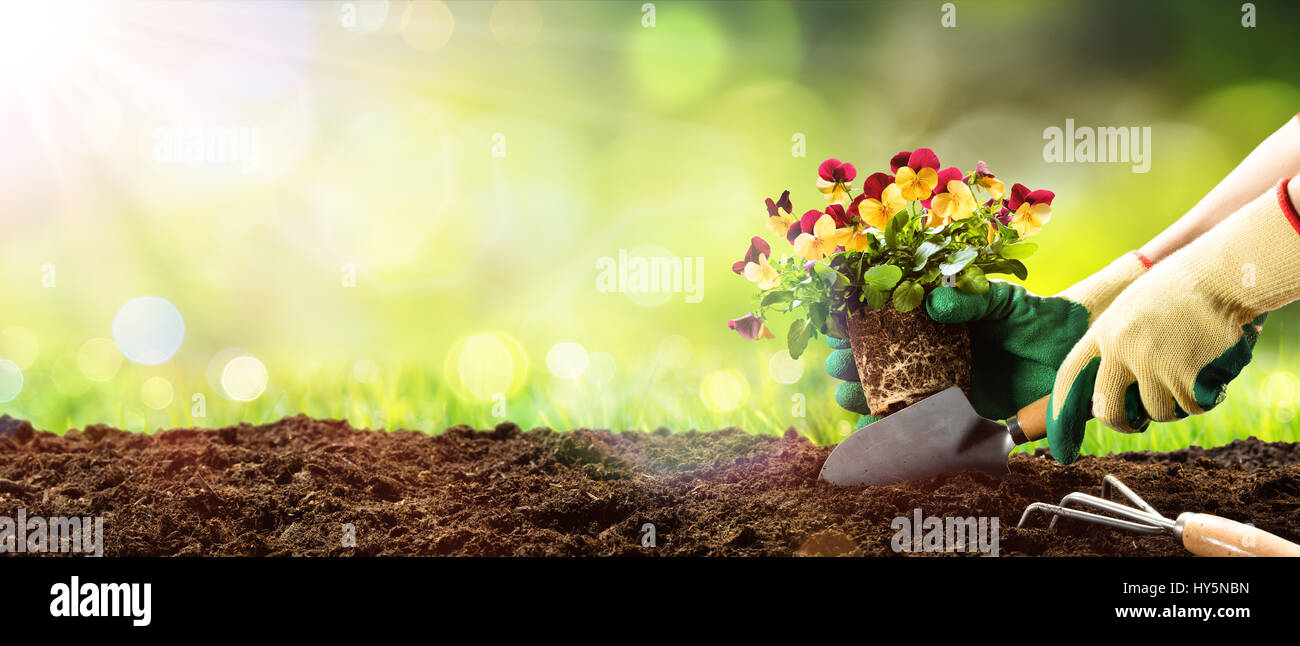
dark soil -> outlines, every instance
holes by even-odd
[[[1071,490],[1099,493],[1102,475],[1115,474],[1167,516],[1198,510],[1252,523],[1291,540],[1300,539],[1300,445],[1242,440],[1221,448],[1083,458],[1067,468],[1043,456],[1015,455],[1005,478],[969,473],[892,486],[838,488],[815,479],[830,448],[814,446],[791,430],[783,437],[750,435],[734,429],[703,433],[520,430],[509,422],[485,433],[458,426],[436,436],[406,431],[389,433],[354,430],[344,422],[295,417],[271,425],[134,434],[96,425],[58,437],[13,420],[0,420],[0,517],[25,507],[27,516],[104,516],[106,555],[775,555],[830,554],[893,555],[891,520],[920,508],[925,516],[999,517],[1002,555],[1187,555],[1171,536],[1142,536],[1066,521],[1050,532],[1041,517],[1022,531],[1014,527],[1026,505],[1035,501],[1056,502]],[[343,546],[343,525],[356,526],[356,547]],[[655,526],[655,547],[643,546],[646,524]]]

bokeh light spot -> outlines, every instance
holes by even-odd
[[[22,371],[16,362],[8,359],[0,359],[0,403],[4,403],[9,402],[15,399],[21,391],[23,386],[23,376]]]
[[[493,36],[500,45],[513,48],[526,48],[535,41],[542,27],[542,16],[536,4],[529,0],[502,0],[494,6],[489,19],[489,25]]]
[[[454,30],[454,17],[446,5],[438,0],[415,0],[408,5],[401,22],[401,29],[404,39],[413,47],[426,53],[438,50],[450,40]]]
[[[510,336],[501,332],[483,332],[464,338],[451,347],[444,364],[444,377],[459,398],[482,402],[490,401],[497,395],[508,396],[518,391],[524,385],[529,365],[528,357],[522,346]]]
[[[547,366],[551,373],[557,377],[564,378],[578,378],[586,371],[589,361],[588,353],[581,344],[570,342],[564,342],[553,345],[546,357]]]
[[[123,357],[112,340],[105,338],[95,338],[87,341],[79,348],[77,355],[77,366],[89,380],[102,382],[111,380],[118,372],[121,366]]]
[[[168,300],[155,296],[145,296],[130,299],[118,311],[112,326],[112,336],[118,348],[124,356],[134,362],[147,365],[155,365],[169,360],[181,347],[185,332],[185,324],[180,312]]]
[[[265,392],[269,378],[267,370],[260,360],[252,356],[237,356],[227,363],[222,372],[221,381],[225,393],[232,399],[245,402],[255,400]]]
[[[223,398],[231,399],[222,384],[222,375],[225,368],[233,359],[242,356],[253,356],[251,352],[240,348],[232,347],[217,351],[209,360],[205,370],[205,378],[210,387]]]
[[[162,410],[168,407],[173,400],[174,394],[173,386],[167,379],[155,376],[145,381],[141,386],[141,400],[148,407],[154,410]]]
[[[616,362],[612,355],[604,352],[594,352],[589,354],[588,359],[588,364],[585,374],[586,379],[594,385],[603,385],[609,383],[613,378],[616,373],[617,367]]]
[[[725,36],[711,18],[701,10],[683,6],[674,9],[671,19],[661,15],[655,29],[636,28],[631,35],[629,58],[633,74],[649,98],[662,104],[672,106],[683,104],[707,91],[722,77],[728,58]]]
[[[1264,383],[1264,392],[1266,400],[1274,407],[1285,408],[1295,406],[1300,398],[1300,380],[1293,373],[1283,371],[1275,373],[1269,376]]]
[[[704,380],[701,387],[701,397],[707,407],[716,412],[728,412],[739,408],[746,398],[748,390],[748,384],[744,377],[732,371],[718,371],[707,376]]]
[[[11,327],[0,331],[0,358],[8,359],[15,363],[20,369],[27,370],[35,361],[39,352],[39,344],[34,334],[25,328],[19,327]]]
[[[781,349],[773,354],[769,362],[769,372],[773,379],[779,383],[788,385],[796,383],[802,378],[804,370],[803,358],[795,359],[791,357],[787,349]]]

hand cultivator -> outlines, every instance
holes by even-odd
[[[1029,504],[1016,527],[1023,527],[1030,516],[1036,510],[1053,515],[1048,529],[1053,529],[1058,519],[1064,517],[1145,534],[1171,533],[1190,551],[1199,556],[1283,556],[1300,557],[1300,546],[1255,527],[1217,516],[1202,513],[1184,512],[1175,519],[1166,518],[1113,475],[1106,475],[1103,480],[1101,497],[1078,492],[1068,494],[1056,505],[1040,502]],[[1137,508],[1110,500],[1111,490],[1117,490]],[[1103,511],[1119,518],[1067,507],[1070,503]]]

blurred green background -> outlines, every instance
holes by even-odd
[[[817,163],[830,156],[857,164],[860,177],[886,167],[891,154],[925,145],[965,171],[984,159],[1002,179],[1056,191],[1053,216],[1029,265],[1032,291],[1054,293],[1146,241],[1194,204],[1253,147],[1300,109],[1293,36],[1300,5],[1256,1],[1256,27],[1243,27],[1241,2],[956,2],[954,28],[943,27],[940,2],[371,2],[13,2],[0,39],[0,354],[0,410],[55,432],[101,422],[137,430],[266,422],[296,413],[346,418],[359,427],[440,430],[451,424],[674,429],[736,427],[769,434],[794,426],[821,443],[839,441],[854,418],[834,405],[823,345],[791,363],[780,341],[745,342],[724,323],[747,312],[754,287],[729,271],[753,234],[768,237],[763,200],[790,188],[797,213],[824,205],[814,186]],[[1254,361],[1213,413],[1130,437],[1094,428],[1085,451],[1220,444],[1237,435],[1299,440],[1294,307],[1271,318]],[[1134,174],[1131,164],[1045,164],[1043,131],[1069,119],[1081,126],[1151,127],[1151,171]],[[624,293],[599,289],[600,267],[623,250],[630,257],[703,259],[698,303],[686,293]],[[148,344],[167,323],[136,318],[114,335],[113,321],[128,300],[147,294],[168,300],[184,318],[184,342],[169,360],[149,366],[122,359],[123,343]]]

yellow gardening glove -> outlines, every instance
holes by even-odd
[[[1100,315],[1062,363],[1055,380],[1048,413],[1047,434],[1053,457],[1066,464],[1076,460],[1089,414],[1114,429],[1125,432],[1143,430],[1149,420],[1164,422],[1205,411],[1220,403],[1228,382],[1248,363],[1263,315],[1300,297],[1300,221],[1288,197],[1285,180],[1138,278]]]

